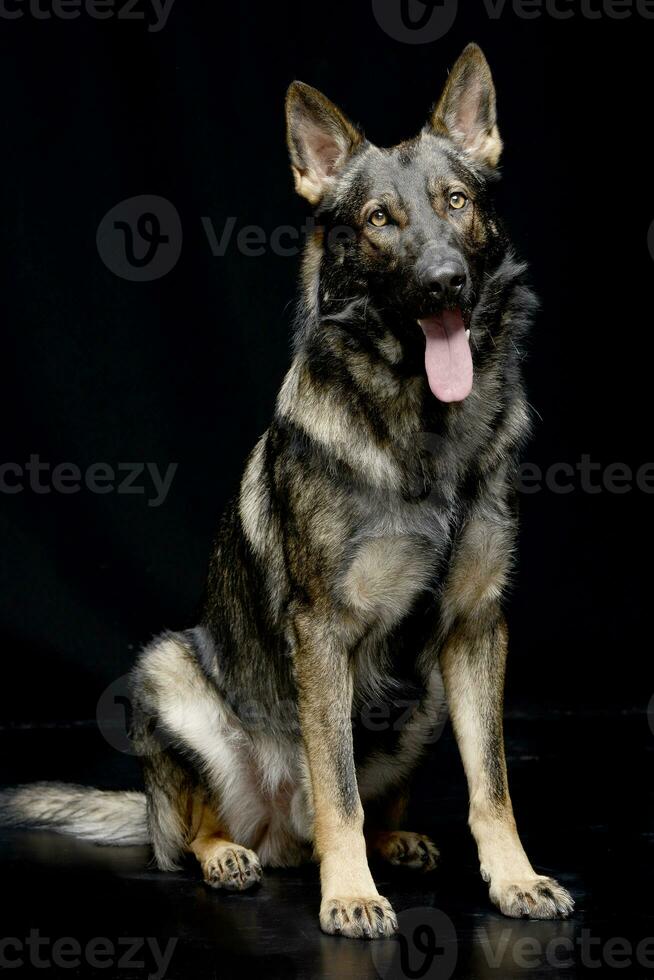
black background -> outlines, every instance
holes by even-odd
[[[654,216],[649,98],[654,21],[582,16],[523,20],[508,7],[499,19],[490,18],[481,3],[463,2],[455,25],[443,39],[424,45],[403,44],[383,33],[368,2],[209,4],[177,0],[165,28],[155,34],[141,21],[0,18],[3,222],[2,461],[24,465],[32,453],[48,464],[146,462],[179,465],[170,493],[161,507],[148,507],[148,494],[0,493],[1,717],[10,722],[93,718],[101,691],[129,668],[138,645],[165,627],[182,628],[195,622],[214,525],[228,497],[236,490],[244,458],[267,423],[286,367],[298,257],[242,255],[233,241],[223,257],[213,257],[200,218],[208,215],[219,233],[228,216],[271,232],[280,224],[302,225],[307,211],[293,193],[284,140],[283,101],[286,86],[296,76],[326,91],[379,144],[390,144],[417,132],[462,46],[474,38],[484,47],[495,74],[505,155],[498,201],[520,252],[528,258],[542,304],[526,370],[536,426],[525,458],[544,467],[589,455],[604,466],[621,461],[635,468],[651,459],[651,258],[646,237]],[[508,709],[645,707],[652,695],[650,621],[651,494],[589,493],[524,495],[519,569],[509,611],[512,630]],[[104,214],[124,198],[153,193],[171,200],[182,218],[182,256],[171,273],[153,282],[130,282],[113,275],[98,255],[95,233]]]

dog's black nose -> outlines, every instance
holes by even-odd
[[[459,297],[467,282],[467,276],[463,267],[457,265],[449,264],[439,268],[430,270],[425,277],[425,283],[430,292],[436,296],[443,299]]]

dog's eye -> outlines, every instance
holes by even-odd
[[[388,224],[390,220],[389,216],[385,210],[381,208],[377,208],[369,215],[368,222],[377,227],[382,227]]]
[[[449,201],[451,209],[459,210],[463,209],[466,205],[468,201],[466,195],[461,192],[455,192],[450,195]]]

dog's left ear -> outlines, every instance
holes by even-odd
[[[286,99],[287,138],[296,191],[313,204],[317,204],[327,188],[356,146],[363,142],[363,136],[336,106],[319,91],[304,83],[295,80],[289,87]]]
[[[469,44],[464,50],[451,72],[440,100],[433,112],[427,128],[438,134],[447,136],[455,142],[477,163],[493,168],[498,164],[502,149],[502,143],[497,126],[495,89],[489,65],[481,49],[475,44]]]

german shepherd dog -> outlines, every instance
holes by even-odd
[[[2,797],[2,823],[56,829],[103,843],[151,843],[159,869],[177,869],[186,852],[196,855],[208,886],[244,890],[260,882],[263,866],[292,866],[313,855],[319,861],[322,892],[319,923],[326,933],[369,938],[391,936],[398,926],[390,903],[378,893],[367,862],[369,855],[425,871],[435,867],[439,851],[425,835],[399,829],[411,775],[436,724],[444,692],[470,787],[469,821],[492,902],[506,915],[551,918],[569,915],[574,901],[557,882],[534,872],[518,837],[507,784],[502,716],[507,630],[500,606],[511,568],[516,526],[513,492],[516,458],[529,428],[519,348],[536,304],[492,205],[491,191],[502,149],[491,72],[479,47],[469,45],[450,74],[443,93],[420,135],[389,150],[376,147],[322,94],[300,81],[290,85],[286,105],[289,149],[296,190],[315,207],[316,224],[305,249],[293,361],[278,396],[274,418],[249,457],[238,494],[223,515],[210,565],[207,598],[200,625],[185,632],[163,634],[143,650],[133,673],[133,739],[144,766],[146,793],[101,791],[62,784],[39,784],[7,790]]]

